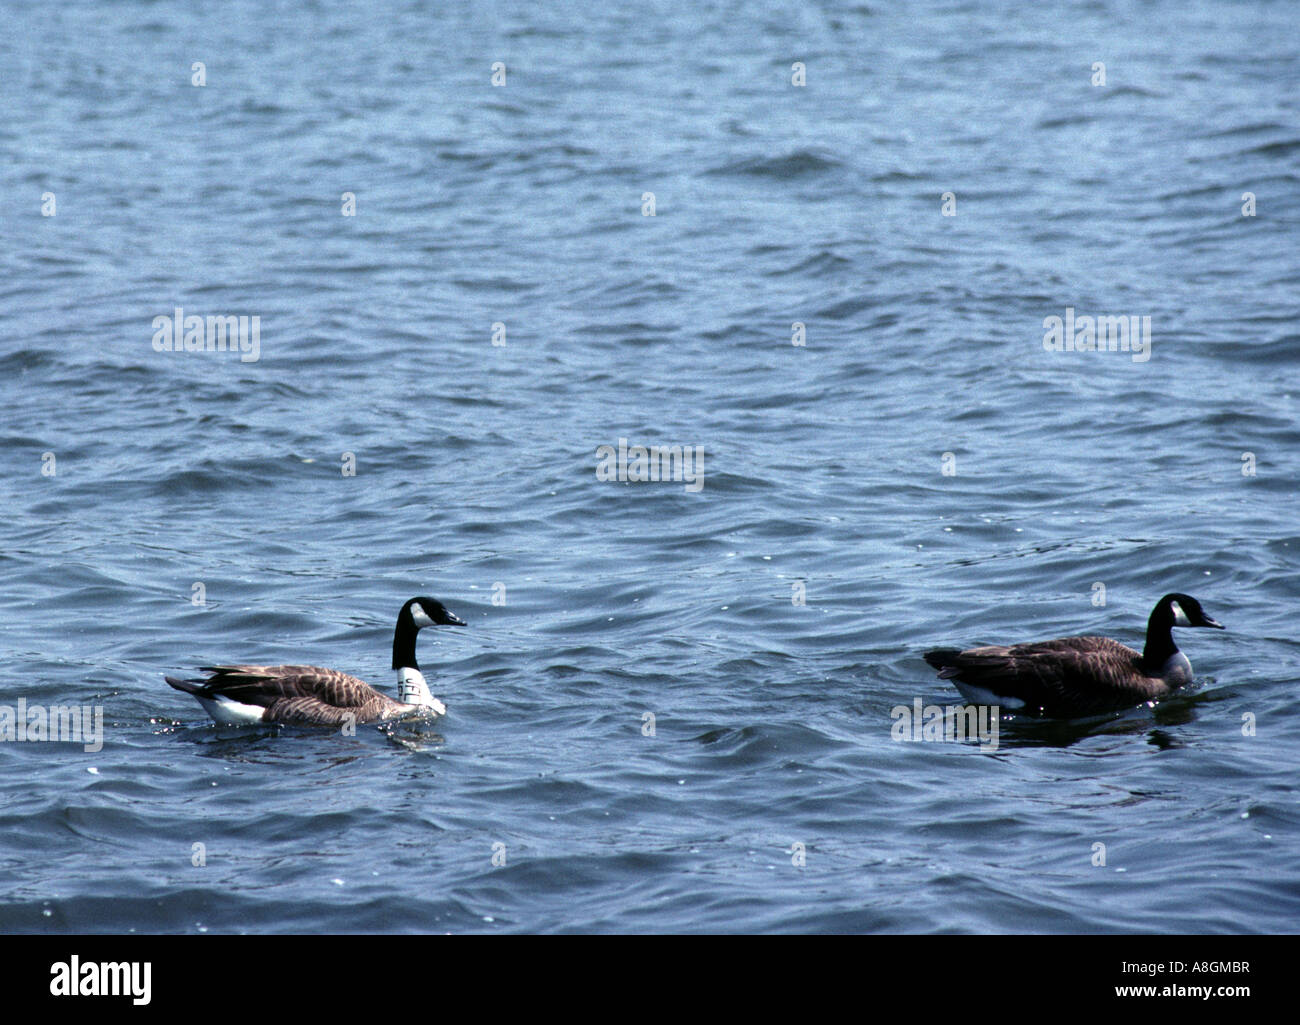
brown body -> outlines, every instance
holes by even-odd
[[[1107,637],[1081,636],[1005,646],[984,646],[968,649],[936,649],[923,654],[941,678],[951,680],[970,702],[997,705],[1007,710],[1058,717],[1078,717],[1113,711],[1164,698],[1192,680],[1191,664],[1172,641],[1172,626],[1223,628],[1205,614],[1196,598],[1175,592],[1160,599],[1149,618],[1145,650],[1139,652]]]
[[[421,710],[421,706],[396,701],[356,677],[331,669],[302,665],[261,666],[255,665],[200,667],[211,675],[201,684],[164,677],[169,684],[198,698],[221,699],[241,705],[261,707],[261,721],[291,724],[331,725],[374,722],[400,718]]]
[[[1020,701],[1025,711],[1051,716],[1076,716],[1093,714],[1131,706],[1165,697],[1184,683],[1149,674],[1143,666],[1141,653],[1110,639],[1093,635],[1006,646],[986,646],[953,653],[946,652],[936,660],[927,659],[939,672],[940,678],[953,680],[966,696],[997,703],[972,691],[985,691],[1010,709],[1015,701]]]

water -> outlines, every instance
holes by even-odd
[[[8,6],[0,48],[1,554],[0,703],[102,705],[105,745],[0,744],[0,930],[33,931],[1294,931],[1300,921],[1297,477],[1297,58],[1291,6],[1158,3],[1009,4],[542,7],[376,2],[363,15],[320,4]],[[1190,591],[1228,631],[1181,631],[1198,683],[1178,699],[1085,723],[1002,722],[998,748],[891,740],[892,708],[959,700],[918,657],[926,647],[1100,632],[1138,646],[1150,606],[1168,590]],[[402,601],[420,593],[440,598],[470,626],[423,633],[419,655],[448,718],[343,736],[325,730],[220,730],[161,677],[214,661],[306,661],[352,671],[388,689],[391,624]],[[198,315],[260,316],[259,355],[155,352],[153,319],[178,307]],[[598,481],[596,449],[618,443],[703,447],[703,485]],[[1044,351],[1044,318],[1149,315],[1151,356]]]

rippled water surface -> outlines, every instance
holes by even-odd
[[[440,5],[94,3],[8,6],[0,50],[0,704],[102,706],[104,745],[0,742],[0,930],[31,931],[1294,931],[1300,921],[1300,726],[1297,252],[1300,69],[1292,6],[1158,3],[968,4]],[[1002,722],[998,746],[893,741],[891,709],[959,699],[919,658],[926,647],[1100,632],[1137,646],[1153,602],[1170,590],[1193,592],[1228,631],[1180,631],[1198,682],[1175,700],[1083,723]],[[419,656],[448,717],[379,730],[220,729],[161,677],[215,661],[316,662],[389,686],[392,620],[415,594],[441,597],[470,627],[424,632]],[[154,351],[154,317],[188,313],[260,317],[259,356]],[[618,443],[702,447],[702,484],[598,480],[597,448]],[[1150,316],[1151,355],[1045,350],[1045,318]]]

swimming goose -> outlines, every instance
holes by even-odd
[[[447,708],[432,695],[415,658],[416,637],[421,628],[434,625],[466,625],[439,602],[426,596],[407,600],[399,613],[394,634],[392,668],[397,671],[399,699],[395,701],[359,679],[336,670],[304,665],[232,665],[199,667],[211,675],[205,679],[183,680],[165,676],[166,683],[196,698],[218,725],[262,723],[308,724],[337,726],[391,720],[416,713],[444,715]]]
[[[1162,596],[1149,617],[1144,651],[1140,653],[1109,638],[1093,636],[1073,637],[1008,646],[986,646],[967,650],[937,649],[924,653],[925,660],[938,671],[939,678],[950,679],[968,701],[1067,719],[1121,709],[1164,697],[1192,680],[1191,663],[1173,642],[1171,627],[1224,627],[1206,615],[1197,599],[1177,592]]]

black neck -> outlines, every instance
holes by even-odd
[[[408,668],[419,669],[415,654],[418,629],[407,615],[399,616],[394,635],[392,669]]]
[[[1168,603],[1162,601],[1153,611],[1149,619],[1143,658],[1144,665],[1153,670],[1159,670],[1172,655],[1178,651],[1172,636],[1172,630],[1174,619],[1172,611]]]

